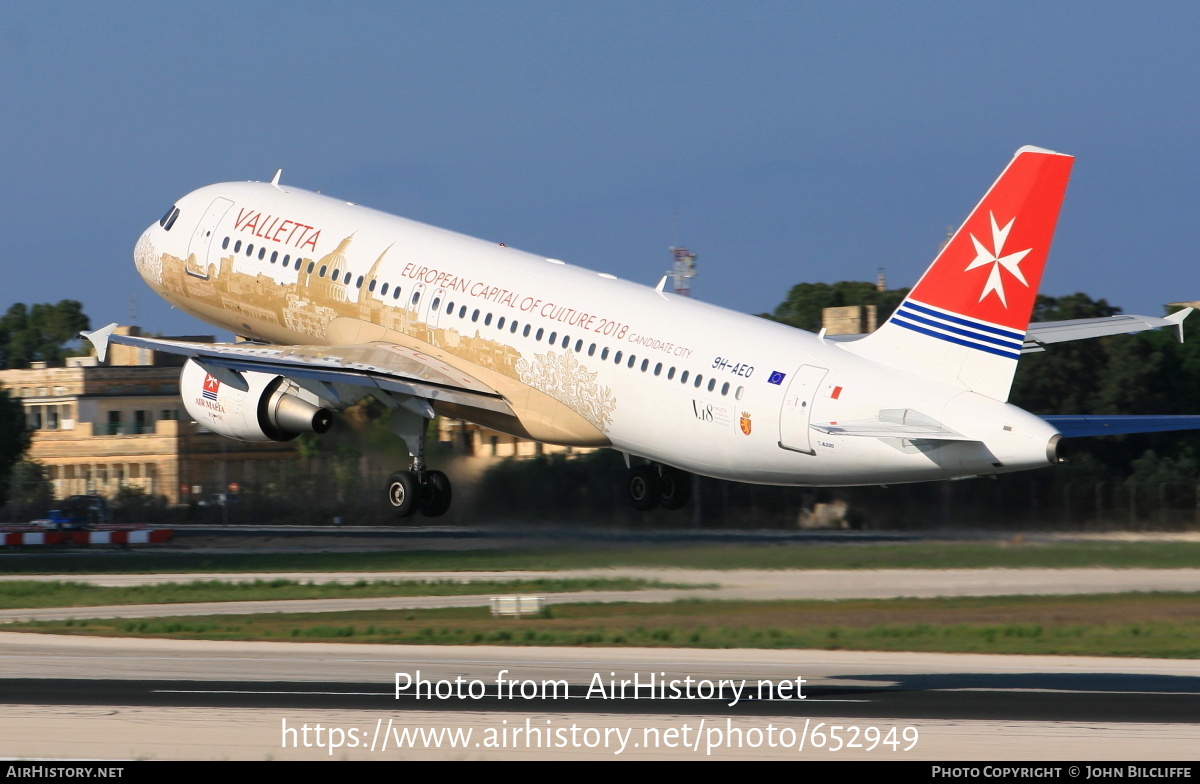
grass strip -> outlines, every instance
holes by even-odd
[[[105,587],[76,582],[48,581],[0,581],[0,609],[18,609],[142,604],[309,599],[364,598],[409,596],[448,596],[505,593],[556,593],[601,590],[612,591],[676,588],[697,588],[714,586],[672,584],[629,578],[579,578],[468,582],[452,580],[417,581],[360,581],[350,584],[308,582],[280,579],[239,583],[223,581],[199,581],[124,587]]]
[[[1200,593],[1130,593],[1099,596],[1026,597],[760,602],[691,600],[662,604],[553,604],[546,618],[492,619],[486,608],[141,619],[119,619],[6,624],[4,630],[125,637],[163,637],[183,639],[306,641],[410,644],[467,644],[729,648],[789,648],[1186,658],[1200,657]]]
[[[544,570],[619,567],[734,569],[931,569],[1003,567],[1008,568],[1200,568],[1200,542],[1102,542],[1030,543],[1020,539],[1003,542],[947,542],[812,544],[805,543],[712,545],[645,544],[634,547],[610,547],[595,543],[559,549],[505,550],[436,550],[384,552],[225,554],[203,553],[168,553],[140,550],[125,552],[96,552],[0,553],[0,572],[11,574],[50,574],[85,571],[110,573],[199,572],[384,571],[401,570]]]

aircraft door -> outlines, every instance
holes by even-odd
[[[780,415],[779,432],[779,446],[785,449],[811,455],[815,454],[810,442],[810,425],[812,404],[819,385],[828,372],[827,368],[811,365],[802,365],[795,373],[785,392]]]
[[[196,229],[190,242],[185,266],[187,274],[204,279],[209,279],[209,255],[212,244],[213,236],[219,223],[233,203],[230,199],[218,197],[211,203]]]
[[[441,313],[445,304],[446,290],[443,288],[438,288],[433,293],[425,320],[430,327],[437,327],[438,325]]]
[[[416,320],[422,320],[422,315],[426,313],[428,309],[428,304],[425,292],[426,287],[424,283],[417,283],[414,287],[410,296],[407,307],[411,312],[409,318]]]

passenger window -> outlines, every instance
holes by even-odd
[[[630,355],[627,363],[627,367],[631,369],[634,367],[636,360],[636,355]]]
[[[607,360],[609,353],[609,347],[603,347],[601,354],[601,360]]]
[[[356,288],[362,289],[361,288],[362,286],[364,281],[364,277],[360,275],[357,279],[356,282]]]
[[[503,330],[506,320],[503,316],[498,319],[497,323],[497,327],[499,330]]]
[[[420,296],[421,292],[419,291],[415,291],[412,296],[411,303],[415,307],[419,301]]]
[[[557,332],[551,332],[548,339],[548,343],[552,345],[557,342]]]
[[[654,370],[654,375],[658,377],[661,373],[663,367],[662,363],[657,363]]]
[[[493,318],[492,314],[490,312],[485,315],[484,322],[485,326],[490,326]]]
[[[240,252],[242,243],[241,240],[239,240],[235,242],[234,249],[235,253],[236,253]]]
[[[436,311],[440,306],[441,301],[439,297],[435,297],[431,304],[431,310]],[[380,293],[386,294],[387,286],[388,284],[385,283]]]
[[[306,271],[310,276],[313,271],[315,266],[315,262],[311,261],[310,261],[307,266],[307,270]]]
[[[722,386],[721,392],[722,396],[726,396],[729,392],[730,386],[729,382],[725,382]]]
[[[570,341],[569,336],[564,335],[562,341],[562,348],[566,349],[569,345]]]
[[[472,322],[477,322],[481,312],[477,309],[475,309],[472,314],[471,319]]]
[[[247,257],[251,257],[253,255],[254,245],[251,243],[246,245],[246,253]]]
[[[707,391],[711,392],[714,390],[716,381],[715,378],[710,378],[707,387]]]
[[[528,338],[531,330],[531,325],[526,324],[522,332],[522,337]]]
[[[739,386],[736,390],[735,395],[735,399],[740,400],[742,399],[744,392],[744,386]]]
[[[275,264],[278,258],[278,251],[273,251],[270,258],[270,263]]]
[[[374,292],[377,283],[377,279],[372,279],[368,285],[369,292]]]
[[[322,265],[319,270],[318,275],[319,277],[324,278],[328,269],[327,265]]]
[[[640,368],[641,372],[646,372],[648,368],[648,359],[643,359]]]
[[[228,249],[230,238],[228,237],[223,238],[222,247],[223,250]]]
[[[465,317],[467,309],[466,306],[461,306],[459,312],[458,316],[460,319]]]
[[[260,249],[258,255],[258,259],[260,260],[264,260],[266,252],[265,247],[260,247]]]
[[[676,370],[676,368],[672,366],[668,371],[667,378],[669,380],[673,380]]]
[[[686,370],[681,373],[681,383],[686,384],[688,380],[689,376],[689,371]]]
[[[597,347],[595,343],[591,343],[587,352],[589,357],[594,355]]]
[[[393,299],[398,299],[400,296],[402,291],[401,287],[397,286],[393,291]]]
[[[614,363],[618,365],[621,363],[623,354],[619,349],[614,356]]]
[[[517,331],[519,325],[517,321],[513,320],[510,325],[510,333],[514,335]]]

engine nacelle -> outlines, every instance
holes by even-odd
[[[321,434],[328,431],[332,423],[332,413],[319,405],[319,399],[282,376],[250,371],[240,373],[248,388],[244,391],[213,376],[193,360],[188,360],[180,375],[180,391],[186,410],[197,423],[223,436],[245,441],[287,441],[306,431]]]

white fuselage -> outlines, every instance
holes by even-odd
[[[225,183],[198,189],[178,201],[179,218],[169,231],[155,223],[141,237],[134,256],[143,279],[172,304],[220,328],[257,340],[280,344],[343,345],[382,339],[414,347],[481,379],[503,394],[521,423],[510,431],[557,443],[605,446],[705,475],[757,483],[800,485],[880,484],[997,473],[1048,465],[1047,446],[1057,431],[1039,418],[1004,402],[869,361],[838,344],[797,329],[305,191],[260,183]],[[914,410],[973,440],[949,441],[833,435],[810,429],[809,424],[872,419],[885,410]]]

